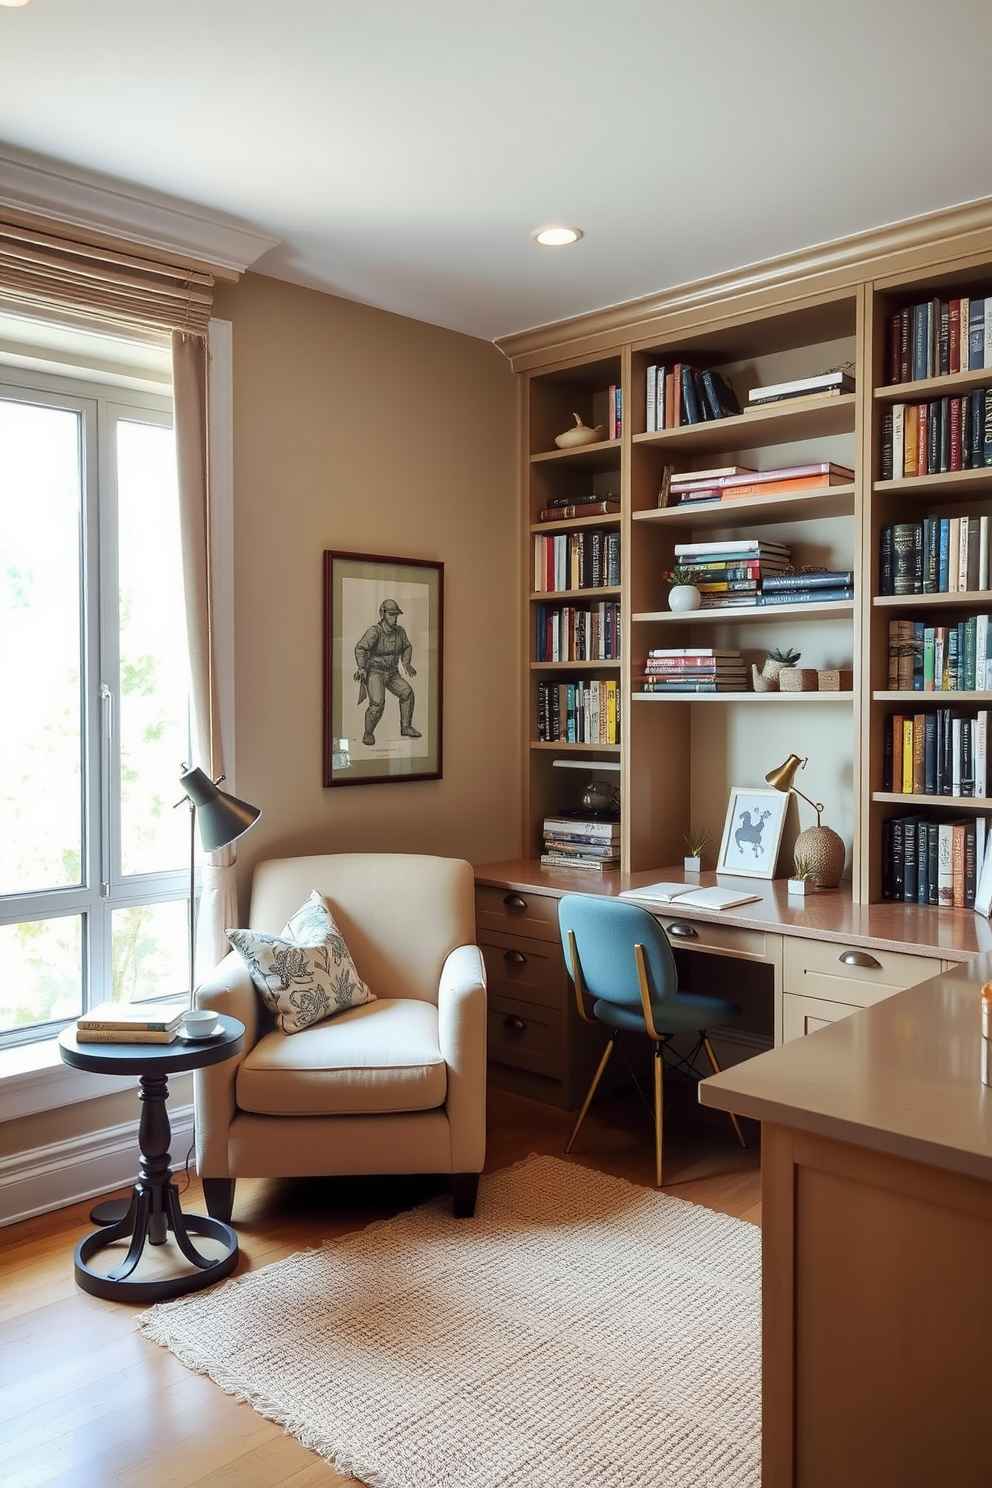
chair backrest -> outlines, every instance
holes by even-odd
[[[277,934],[314,888],[324,896],[360,974],[377,996],[437,1001],[439,976],[447,955],[458,946],[475,942],[474,873],[465,860],[407,854],[348,853],[265,860],[254,869],[249,925],[252,929]]]
[[[559,922],[566,962],[569,967],[569,931],[574,932],[583,982],[587,992],[594,998],[641,1010],[641,1001],[634,946],[639,943],[644,949],[652,1007],[674,997],[678,990],[678,975],[671,947],[664,929],[652,915],[641,907],[614,899],[588,895],[565,895],[559,902]]]

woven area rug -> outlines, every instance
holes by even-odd
[[[334,1464],[374,1488],[760,1488],[760,1231],[751,1225],[555,1158],[533,1157],[482,1179],[476,1218],[455,1221],[445,1198],[181,1300],[157,1305],[138,1319],[143,1332]]]

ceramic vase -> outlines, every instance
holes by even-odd
[[[676,585],[669,590],[668,601],[670,610],[677,612],[686,612],[698,610],[701,604],[701,593],[694,585]]]

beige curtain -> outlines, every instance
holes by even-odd
[[[174,413],[195,744],[195,760],[213,780],[224,773],[215,668],[208,442],[208,347],[203,337],[174,330],[172,339]],[[237,906],[233,848],[210,854],[201,874],[202,888],[197,926],[196,969],[198,979],[207,974],[228,951],[224,929],[237,924]]]

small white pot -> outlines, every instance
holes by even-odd
[[[787,882],[787,891],[789,896],[805,898],[811,881],[794,879],[790,878]]]
[[[702,861],[701,857],[694,857],[686,856],[684,859],[684,871],[690,873],[698,873],[702,871]]]
[[[694,585],[677,585],[671,588],[668,597],[669,608],[676,612],[686,612],[698,610],[701,604],[701,593]]]

